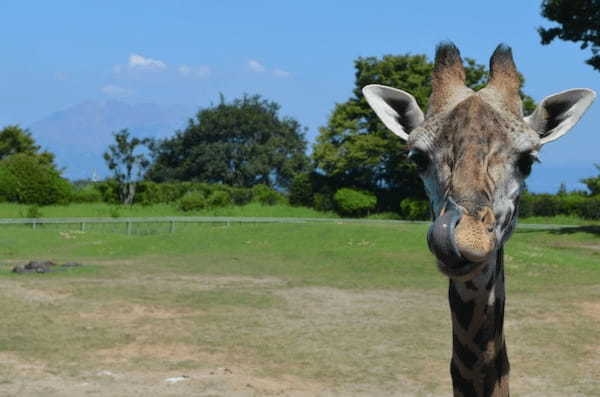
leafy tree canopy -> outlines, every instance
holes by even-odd
[[[578,42],[582,42],[581,49],[585,49],[591,46],[592,57],[586,60],[586,63],[590,65],[595,69],[600,71],[600,0],[543,0],[541,7],[541,12],[542,16],[552,21],[556,22],[561,26],[548,28],[538,27],[542,45],[547,45],[557,38],[567,41]]]
[[[127,129],[124,129],[113,134],[115,140],[115,144],[109,145],[108,150],[103,156],[109,169],[113,172],[114,177],[119,186],[119,194],[121,202],[125,204],[129,204],[133,203],[135,192],[136,183],[141,177],[151,163],[139,149],[151,142],[147,137],[143,139],[132,137]]]
[[[60,177],[60,173],[52,166],[49,165],[43,157],[23,152],[6,156],[0,160],[0,200],[32,204],[44,205],[61,203],[62,204],[69,202],[72,192],[72,188],[68,181]]]
[[[600,195],[600,174],[598,175],[599,176],[582,179],[581,182],[585,184],[589,190],[591,195]],[[595,164],[595,166],[600,173],[600,164]]]
[[[31,134],[27,129],[23,129],[16,125],[9,125],[0,130],[0,160],[12,155],[20,153],[37,157],[41,162],[54,168],[54,154],[47,151],[40,151],[41,147],[35,143],[35,141]]]
[[[326,126],[322,127],[314,148],[313,157],[317,167],[329,177],[337,187],[351,187],[373,191],[381,190],[394,191],[396,197],[424,197],[424,191],[413,164],[407,160],[403,142],[386,129],[368,105],[361,91],[363,87],[369,84],[381,84],[405,90],[413,95],[422,109],[426,109],[431,91],[431,73],[434,65],[423,55],[411,55],[388,55],[381,57],[360,57],[355,62],[355,85],[352,98],[336,105]],[[488,70],[467,57],[465,68],[467,85],[475,90],[485,85],[488,77]],[[530,113],[535,107],[533,100],[522,94],[525,113]]]
[[[258,95],[251,96],[246,95],[227,104],[222,97],[220,104],[198,111],[195,120],[191,119],[185,131],[178,131],[174,137],[155,143],[152,149],[155,161],[147,174],[148,178],[158,182],[172,180],[220,183],[241,187],[248,187],[258,184],[287,187],[294,175],[306,168],[308,161],[305,153],[306,143],[304,136],[305,129],[294,119],[277,115],[280,107],[277,103],[263,99]]]

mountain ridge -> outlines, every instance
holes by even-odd
[[[110,172],[101,156],[114,141],[112,134],[126,127],[134,137],[145,137],[162,139],[173,135],[176,130],[185,128],[189,119],[195,116],[194,107],[187,105],[161,105],[154,103],[136,103],[132,104],[116,100],[97,101],[87,100],[52,113],[26,126],[38,144],[56,155],[56,162],[60,168],[64,168],[63,176],[71,180],[86,179],[96,175],[101,178],[108,176]]]

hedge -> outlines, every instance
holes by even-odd
[[[361,216],[368,215],[370,211],[376,207],[377,201],[376,197],[374,194],[347,188],[342,188],[337,191],[334,196],[334,201],[337,212],[341,215],[346,216]]]
[[[587,219],[600,219],[600,195],[594,196],[590,196],[580,193],[572,193],[556,195],[546,194],[536,194],[526,193],[521,196],[519,212],[521,218],[534,216],[545,217],[550,217],[560,215],[578,216]]]

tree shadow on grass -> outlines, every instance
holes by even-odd
[[[567,234],[582,233],[588,233],[596,235],[596,236],[600,236],[600,226],[596,225],[591,225],[587,226],[565,227],[548,231],[552,234],[563,235]]]
[[[600,225],[589,225],[585,226],[567,226],[556,228],[518,228],[514,233],[523,234],[528,234],[546,232],[557,235],[565,235],[579,233],[589,233],[600,237]]]

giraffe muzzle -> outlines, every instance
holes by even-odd
[[[463,208],[458,206],[453,200],[449,199],[445,209],[430,227],[427,238],[430,251],[436,256],[441,271],[450,277],[462,277],[471,273],[487,260],[495,250],[496,245],[492,225],[496,221],[488,208],[482,216],[473,216],[466,214]]]

